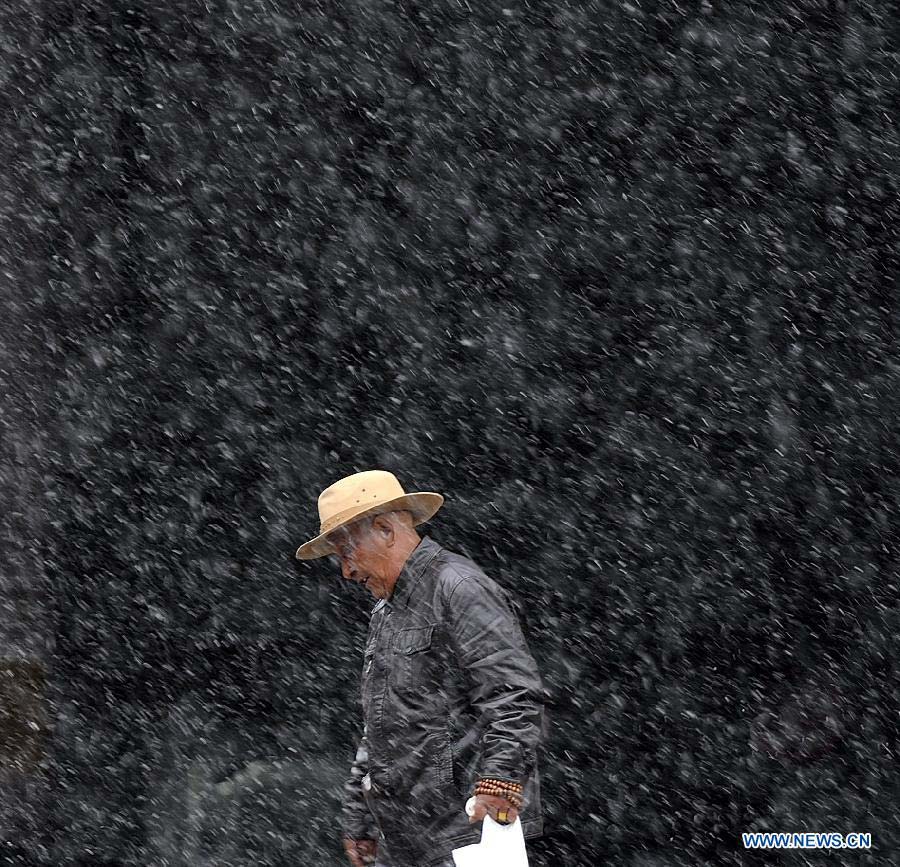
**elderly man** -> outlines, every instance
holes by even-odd
[[[391,473],[371,470],[344,478],[325,490],[319,498],[320,534],[296,550],[299,560],[335,555],[345,579],[366,587],[378,600],[371,615],[362,675],[363,735],[346,785],[343,818],[344,848],[353,867],[453,867],[452,850],[480,840],[480,823],[486,815],[503,824],[520,818],[526,838],[542,833],[536,753],[542,730],[544,689],[506,593],[472,561],[418,535],[415,527],[431,518],[443,504],[443,496],[432,492],[406,493]]]

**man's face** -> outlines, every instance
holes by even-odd
[[[387,598],[393,585],[392,567],[385,536],[373,526],[371,519],[365,519],[355,524],[341,528],[327,537],[335,552],[332,556],[339,564],[344,579],[363,585],[377,598]]]

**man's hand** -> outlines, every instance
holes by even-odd
[[[345,837],[343,840],[344,849],[350,862],[353,867],[368,867],[376,862],[377,849],[377,841],[373,840],[355,840]]]
[[[518,816],[518,809],[503,797],[491,795],[476,795],[473,814],[469,819],[470,823],[481,822],[487,814],[495,821],[501,824],[513,824]]]

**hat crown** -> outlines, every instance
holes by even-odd
[[[357,514],[362,514],[383,503],[405,496],[406,493],[395,476],[390,472],[379,470],[373,470],[357,473],[339,480],[323,491],[318,498],[318,507],[320,522],[320,533],[327,533],[331,529],[350,520]]]

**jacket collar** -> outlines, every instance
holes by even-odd
[[[413,589],[424,571],[441,549],[439,545],[428,537],[424,537],[410,555],[405,563],[396,583],[392,594],[388,601],[393,604],[406,606]]]

